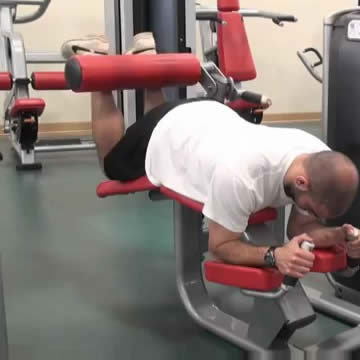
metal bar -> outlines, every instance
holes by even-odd
[[[10,66],[8,56],[7,57],[8,51],[8,42],[7,37],[3,36],[3,32],[10,33],[14,32],[13,31],[13,26],[11,10],[9,7],[4,7],[0,8],[0,23],[1,27],[0,38],[0,52],[1,70],[6,72],[10,70]]]
[[[254,297],[266,299],[278,299],[284,295],[288,292],[290,288],[286,286],[282,285],[283,286],[276,291],[272,292],[265,292],[250,290],[240,289],[241,291],[244,295]]]
[[[16,33],[2,32],[2,35],[8,39],[10,46],[10,55],[11,67],[8,71],[12,73],[14,79],[28,79],[27,72],[27,68],[25,58],[25,53],[23,37],[20,33]]]
[[[51,0],[45,0],[41,1],[16,1],[17,5],[37,5],[40,7],[32,14],[28,15],[18,18],[16,17],[14,21],[15,24],[21,24],[31,22],[36,20],[40,18],[46,11],[49,5]]]
[[[284,14],[266,11],[254,9],[241,9],[238,11],[242,16],[247,17],[263,18],[273,20],[281,19],[279,20],[283,21],[289,21],[293,22],[298,20],[293,16],[288,14]],[[212,18],[214,18],[217,14],[219,10],[216,8],[197,8],[196,11],[196,15],[200,17],[204,17],[208,16]],[[284,20],[284,19],[288,19],[289,20]],[[294,19],[292,20],[289,19]]]
[[[337,298],[332,294],[326,294],[312,287],[304,286],[305,291],[310,301],[314,308],[325,313],[335,317],[350,324],[356,325],[360,324],[360,311],[359,307],[341,299]]]
[[[37,0],[27,0],[29,1],[23,0],[0,0],[0,6],[9,6],[28,5],[34,5],[39,6],[43,4],[44,2],[45,1]]]
[[[121,27],[120,31],[121,39],[121,48],[119,53],[123,53],[129,49],[133,46],[134,25],[133,16],[133,1],[125,0],[120,0],[120,13],[121,17],[120,22]],[[125,122],[126,128],[136,122],[136,105],[135,90],[127,90],[122,92],[123,96],[123,111]],[[115,29],[115,31],[119,31],[119,29]]]
[[[54,152],[72,151],[91,150],[96,149],[96,145],[93,143],[87,143],[85,144],[64,145],[55,145],[39,146],[35,146],[35,153]]]
[[[29,64],[62,64],[66,62],[66,60],[62,55],[58,53],[32,52],[27,52],[25,56],[26,56],[26,62]]]
[[[355,351],[359,351],[360,345],[359,341],[360,333],[360,327],[358,326],[354,328],[341,333],[321,343],[305,348],[306,358],[308,360],[348,360],[355,359],[353,352]]]

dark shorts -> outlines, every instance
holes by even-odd
[[[109,179],[123,181],[123,182],[133,180],[145,175],[145,160],[147,148],[153,131],[160,120],[171,110],[181,104],[206,99],[190,99],[186,100],[178,101],[164,103],[150,111],[128,128],[123,138],[114,147],[104,159],[104,170],[105,174]]]

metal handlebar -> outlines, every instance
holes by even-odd
[[[276,25],[283,26],[283,22],[297,22],[297,18],[291,15],[276,13],[265,11],[254,9],[240,9],[239,12],[242,16],[247,17],[256,17],[268,19],[272,20]],[[200,7],[196,9],[196,19],[200,21],[219,21],[218,16],[218,8],[206,8]]]
[[[0,0],[0,6],[6,6],[13,7],[16,9],[17,6],[21,5],[25,5],[38,6],[38,9],[33,13],[29,15],[24,16],[17,18],[16,15],[16,11],[15,12],[14,24],[21,24],[34,21],[40,18],[46,11],[49,5],[51,0]]]
[[[299,58],[312,77],[318,81],[318,82],[322,83],[323,80],[321,75],[316,72],[315,69],[318,66],[323,64],[323,59],[319,51],[313,48],[308,48],[301,52],[297,51],[297,54]],[[309,62],[310,61],[306,58],[305,54],[310,52],[314,53],[317,56],[319,60],[313,64]]]

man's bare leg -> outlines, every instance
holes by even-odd
[[[99,160],[103,168],[104,159],[106,156],[112,149],[122,138],[125,132],[125,126],[123,114],[117,107],[111,92],[97,92],[91,94],[91,107],[92,127],[93,137],[96,144]]]
[[[121,111],[117,107],[111,92],[97,92],[91,94],[91,106],[92,128],[93,135],[96,145],[100,163],[103,165],[104,159],[116,144],[121,140],[125,133],[125,126],[124,117]],[[161,89],[146,89],[144,99],[144,111],[146,113],[165,102]]]
[[[154,108],[164,103],[165,103],[165,98],[163,94],[161,89],[146,89],[144,93],[144,112],[145,114],[150,111]]]

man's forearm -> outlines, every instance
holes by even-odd
[[[314,242],[316,247],[321,248],[334,246],[338,244],[344,244],[345,240],[345,236],[344,232],[341,227],[327,227],[319,222],[315,221],[311,223],[300,226],[288,229],[288,235],[289,239],[302,233],[306,233],[312,238]]]
[[[236,265],[253,266],[264,266],[264,258],[265,254],[269,247],[258,247],[248,243],[246,243],[239,239],[227,242],[210,251],[220,260],[224,262]]]

